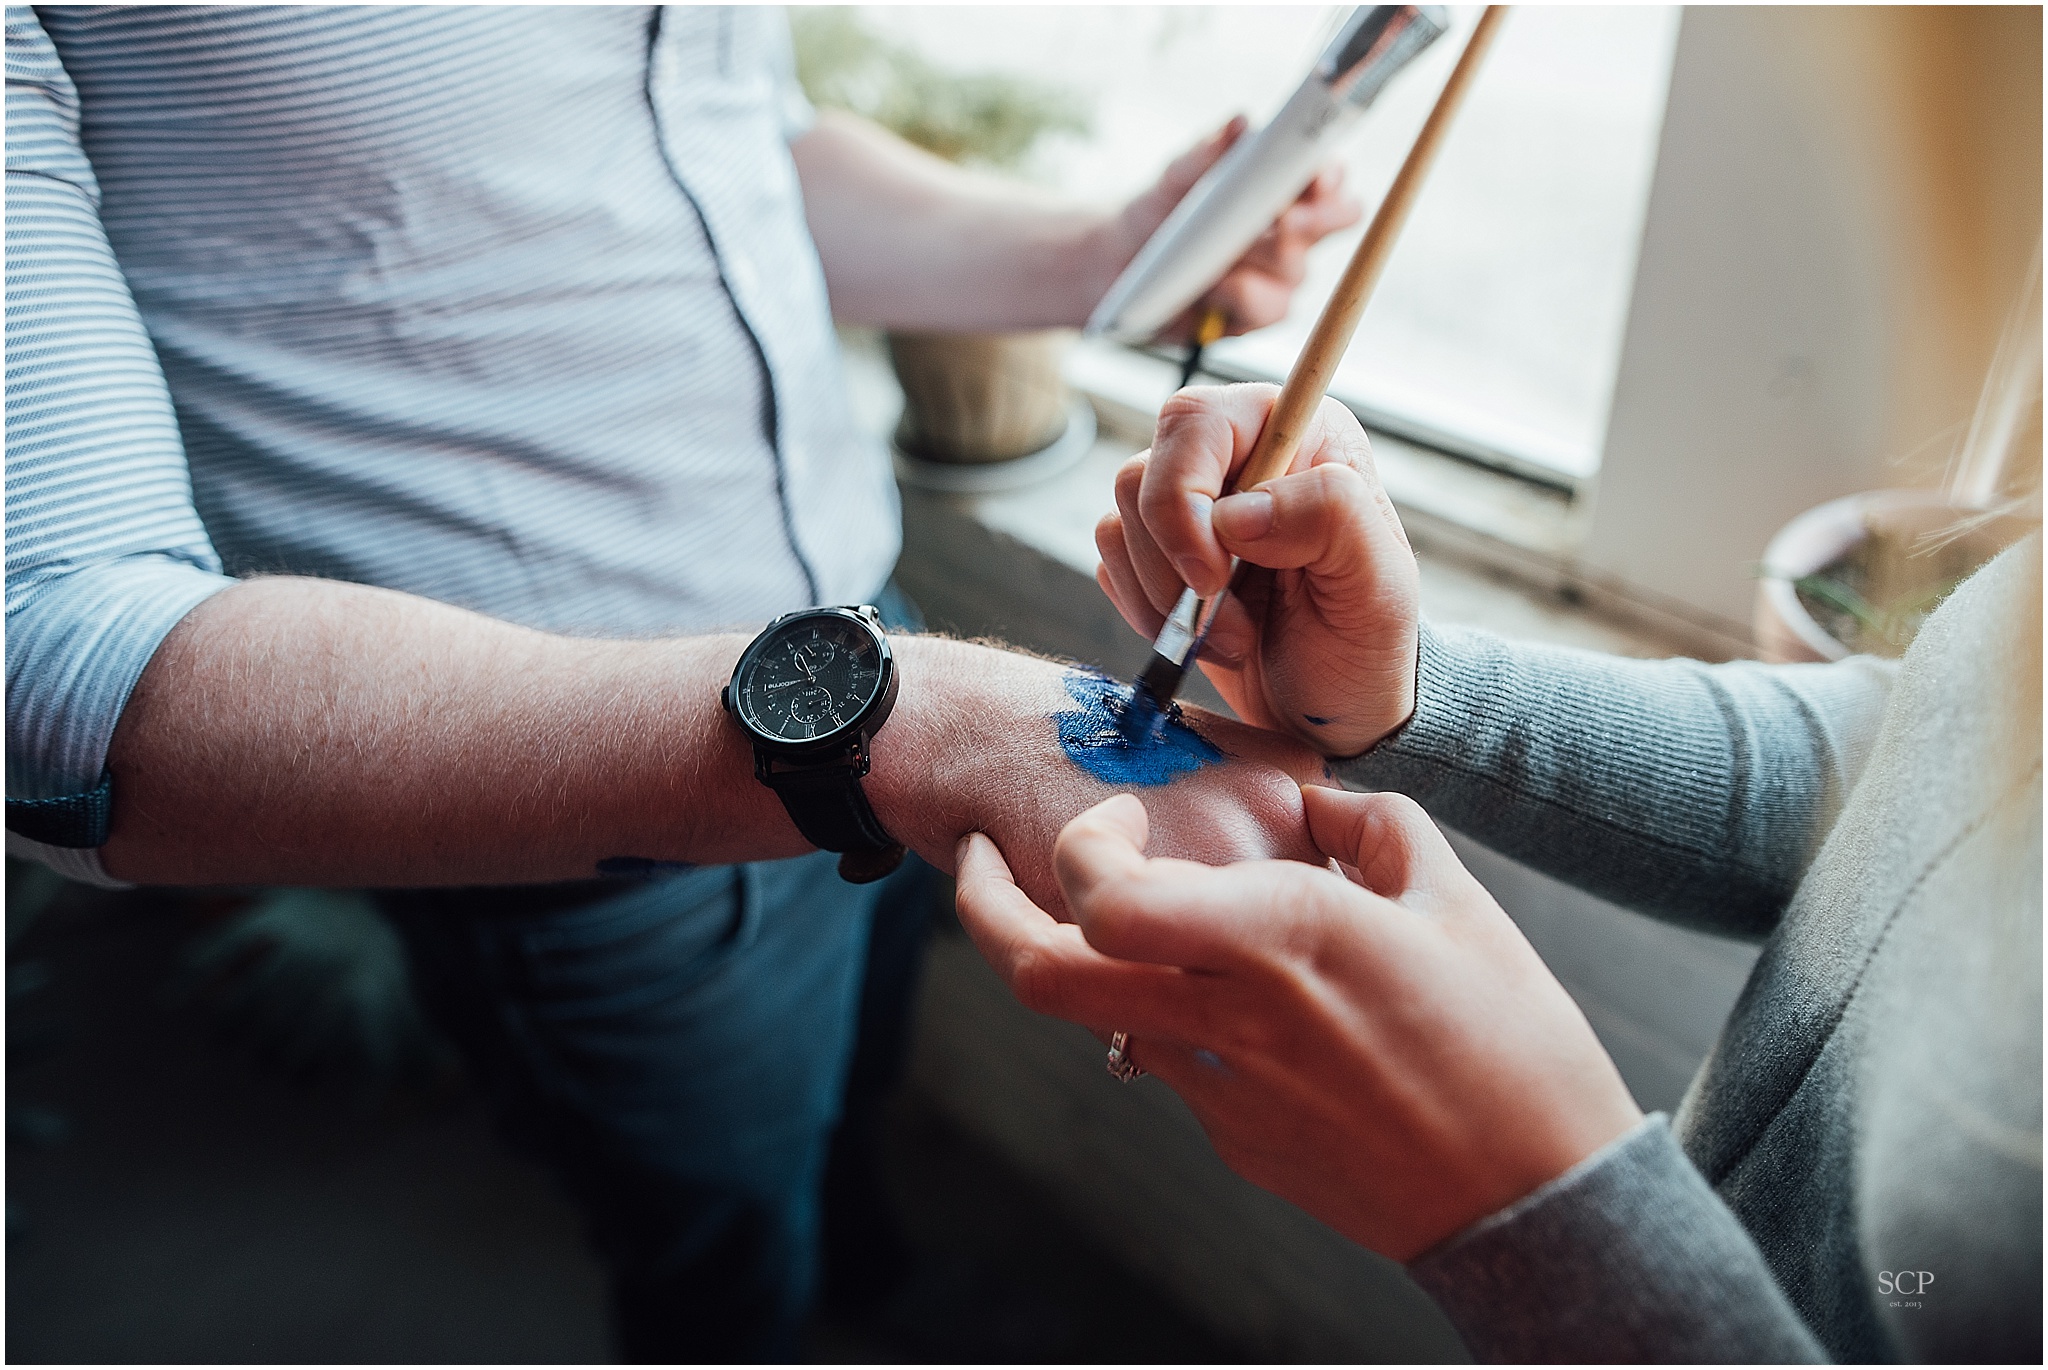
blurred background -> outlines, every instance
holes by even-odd
[[[1425,607],[1436,618],[1630,654],[1795,655],[1902,646],[1884,607],[1857,599],[1842,539],[1808,565],[1763,566],[1774,540],[1817,510],[1891,489],[1948,500],[1985,427],[1979,391],[1994,363],[2033,368],[2037,426],[2039,344],[2001,330],[2039,278],[2042,23],[2038,8],[1710,8],[1528,7],[1511,15],[1333,388],[1363,418],[1423,563]],[[412,1005],[401,949],[364,900],[305,891],[100,892],[8,863],[8,1358],[47,1361],[584,1361],[608,1356],[601,1283],[566,1204],[495,1140],[472,1089]],[[912,1073],[886,1128],[887,1196],[917,1254],[917,1277],[885,1306],[825,1309],[809,1343],[816,1360],[1459,1360],[1457,1339],[1402,1274],[1223,1171],[1186,1113],[1154,1080],[1119,1090],[1087,1034],[1024,1014],[983,969],[939,904]],[[795,10],[796,52],[813,100],[866,113],[941,154],[1090,203],[1118,203],[1231,113],[1272,114],[1342,14],[1320,7],[858,7]],[[1143,653],[1093,589],[1090,528],[1177,374],[1178,353],[1059,339],[1057,382],[1095,427],[1061,473],[965,496],[905,485],[905,582],[938,625],[1128,670]],[[1582,1005],[1645,1108],[1674,1104],[1742,984],[1753,949],[1648,924],[1455,840]],[[1359,127],[1344,159],[1350,186],[1371,211],[1477,13],[1453,6],[1454,31],[1397,80]],[[1216,378],[1280,377],[1358,233],[1319,247],[1293,318],[1211,351]],[[879,437],[902,432],[906,402],[884,338],[846,334],[856,409]],[[1771,576],[1800,586],[1792,611],[1762,609]]]
[[[1384,416],[1576,478],[1595,472],[1650,186],[1679,17],[1676,7],[1530,8],[1505,29],[1441,162],[1333,389]],[[946,69],[999,73],[1050,89],[1049,106],[1074,117],[1051,125],[1016,168],[1019,174],[1084,200],[1112,204],[1143,190],[1164,163],[1240,111],[1261,125],[1279,109],[1330,36],[1343,10],[1324,7],[1137,7],[807,10],[795,17],[803,55],[822,67],[853,25]],[[1342,159],[1352,191],[1370,206],[1386,188],[1460,48],[1456,38],[1434,44],[1384,94]],[[1217,362],[1282,375],[1363,228],[1363,224],[1323,245],[1294,320],[1216,349]]]

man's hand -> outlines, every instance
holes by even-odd
[[[1170,164],[1157,183],[1116,213],[1061,202],[1034,188],[948,164],[850,113],[828,110],[790,147],[803,191],[805,214],[823,266],[835,317],[844,323],[943,331],[982,331],[1081,326],[1114,280],[1191,186],[1244,131],[1238,118]],[[1341,171],[1331,170],[1318,177],[1226,275],[1166,336],[1187,336],[1192,319],[1212,305],[1223,309],[1230,332],[1242,332],[1280,321],[1302,276],[1306,251],[1324,236],[1358,221],[1361,207],[1343,193]]]
[[[1212,289],[1161,332],[1164,340],[1188,341],[1202,316],[1212,307],[1223,312],[1227,333],[1240,334],[1277,323],[1286,316],[1293,293],[1303,280],[1307,251],[1326,236],[1359,222],[1362,206],[1344,192],[1343,168],[1334,165],[1323,170]],[[1243,136],[1248,124],[1241,114],[1173,161],[1154,185],[1134,199],[1102,231],[1098,252],[1110,271],[1100,285],[1103,292],[1198,180]]]
[[[1634,1126],[1642,1115],[1576,1005],[1418,807],[1403,796],[1304,789],[1306,817],[1320,854],[1343,863],[1353,879],[1297,862],[1252,861],[1220,870],[1146,855],[1148,810],[1125,795],[1105,802],[1067,825],[1053,857],[1074,925],[1056,924],[1016,887],[996,845],[980,834],[963,840],[959,858],[959,914],[978,946],[1028,1007],[1098,1029],[1128,1031],[1134,1061],[1170,1085],[1193,1109],[1226,1164],[1364,1245],[1404,1263],[1549,1181]]]
[[[1059,912],[1064,906],[1049,860],[1055,839],[1066,821],[1117,791],[1086,773],[1060,749],[1055,716],[1081,709],[1062,683],[1071,667],[947,638],[909,638],[896,641],[903,682],[895,712],[873,746],[874,767],[866,783],[877,815],[894,835],[941,869],[951,870],[958,839],[972,830],[990,833],[1017,858],[1017,879],[1040,905]],[[1285,739],[1191,709],[1187,719],[1225,758],[1142,792],[1159,849],[1196,860],[1219,863],[1257,857],[1320,861],[1303,822],[1299,782],[1323,775],[1321,760]]]
[[[1224,586],[1233,554],[1257,568],[1221,607],[1202,654],[1203,670],[1246,722],[1297,736],[1326,756],[1354,756],[1399,727],[1414,710],[1419,588],[1415,562],[1397,515],[1379,482],[1366,436],[1349,409],[1327,398],[1319,408],[1288,474],[1251,491],[1217,498],[1249,455],[1277,393],[1270,384],[1183,389],[1162,407],[1152,449],[1126,462],[1116,481],[1117,510],[1097,524],[1098,580],[1129,624],[1150,640],[1185,585],[1207,596]]]

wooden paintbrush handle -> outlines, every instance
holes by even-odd
[[[1379,279],[1436,154],[1508,6],[1487,6],[1411,149],[1294,364],[1253,449],[1232,488],[1248,490],[1285,473],[1351,339],[1364,308]]]

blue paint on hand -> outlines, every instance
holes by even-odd
[[[1062,748],[1074,763],[1105,784],[1120,787],[1149,787],[1167,784],[1179,775],[1224,760],[1223,753],[1184,721],[1178,704],[1168,704],[1161,726],[1149,731],[1130,729],[1127,720],[1132,698],[1131,688],[1107,677],[1079,670],[1069,670],[1064,677],[1065,689],[1080,707],[1053,715]]]
[[[1152,690],[1141,679],[1131,690],[1127,706],[1120,713],[1120,727],[1133,744],[1146,744],[1157,739],[1163,731],[1169,716],[1166,710],[1161,708]]]
[[[1302,714],[1303,719],[1312,725],[1319,727],[1329,726],[1334,720],[1330,718],[1311,714]]]
[[[1205,1048],[1193,1051],[1193,1057],[1197,1062],[1210,1069],[1227,1077],[1234,1074],[1218,1054]]]

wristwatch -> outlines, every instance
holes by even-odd
[[[884,877],[900,865],[905,851],[874,815],[860,782],[870,769],[870,744],[889,716],[898,695],[898,678],[890,646],[874,606],[836,606],[795,611],[771,622],[744,651],[721,695],[721,704],[753,742],[757,780],[775,790],[801,834],[819,848],[840,853],[839,874],[851,883],[867,883]]]

